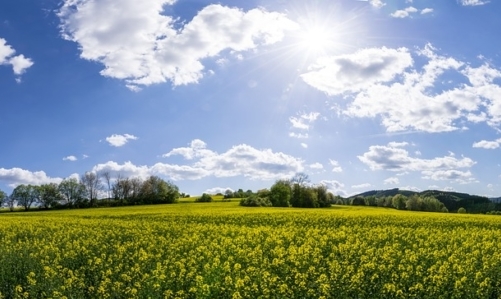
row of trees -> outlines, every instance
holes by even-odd
[[[309,180],[307,174],[299,173],[288,180],[279,180],[274,183],[268,191],[268,189],[260,190],[255,194],[241,200],[240,204],[243,206],[252,206],[297,207],[317,208],[322,207],[329,207],[336,197],[326,189],[324,185],[313,186],[309,184]]]
[[[370,206],[389,207],[401,210],[423,211],[436,212],[448,212],[448,210],[444,204],[433,196],[420,196],[415,194],[408,197],[401,194],[397,194],[393,196],[380,196],[382,197],[368,196],[364,197],[360,196],[355,197],[348,200],[341,201],[336,201],[337,204],[346,204],[362,206]]]
[[[16,186],[9,196],[4,192],[0,190],[0,207],[5,203],[12,211],[16,206],[20,206],[26,210],[36,206],[43,209],[62,208],[78,208],[102,206],[148,204],[173,203],[179,198],[179,190],[177,186],[156,176],[151,176],[145,180],[138,178],[123,178],[119,175],[116,179],[112,180],[109,172],[100,173],[90,172],[86,172],[80,179],[72,178],[65,179],[58,184],[52,183],[39,185],[23,184]]]

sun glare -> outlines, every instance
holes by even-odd
[[[301,46],[311,52],[324,52],[328,50],[330,44],[334,43],[333,33],[326,28],[322,26],[313,26],[308,28],[303,29],[300,35],[300,41]]]

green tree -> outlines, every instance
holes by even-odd
[[[407,197],[401,194],[397,194],[392,197],[392,206],[396,209],[401,210],[405,209],[407,198]]]
[[[97,202],[99,191],[102,190],[103,185],[102,184],[99,177],[98,173],[92,172],[86,172],[81,178],[81,183],[84,187],[86,191],[86,195],[89,201],[90,206],[92,207],[97,206]]]
[[[36,187],[32,185],[28,185],[22,184],[16,187],[13,191],[11,195],[11,200],[15,201],[18,205],[23,206],[25,210],[29,210],[31,206],[35,203],[36,203],[38,196],[38,192]]]
[[[2,207],[4,203],[7,199],[7,195],[4,191],[0,190],[0,208]]]
[[[278,207],[286,207],[290,206],[291,197],[292,193],[290,182],[286,180],[278,180],[271,186],[270,190],[269,199],[273,206]]]
[[[356,206],[364,206],[365,204],[365,202],[364,197],[360,196],[355,196],[357,197],[351,198],[350,203],[351,205]]]
[[[213,199],[209,194],[205,193],[203,193],[201,197],[196,198],[195,202],[212,202],[213,200]]]
[[[64,180],[58,185],[58,190],[62,197],[68,207],[80,207],[84,204],[86,191],[84,186],[78,182],[77,178],[69,178]]]
[[[38,200],[42,208],[49,209],[55,206],[63,197],[58,188],[58,184],[54,183],[51,183],[47,184],[43,184],[37,187],[38,196]]]
[[[150,176],[142,185],[140,192],[140,199],[142,203],[147,204],[173,203],[179,198],[179,188],[171,182],[167,182],[160,178],[156,176]]]
[[[423,211],[424,208],[423,199],[417,195],[411,195],[406,202],[406,208],[407,210],[418,211]]]
[[[328,192],[327,187],[324,185],[320,185],[314,188],[315,192],[316,191],[318,206],[321,207],[327,207],[331,206],[330,202],[330,198],[329,194],[332,195],[332,193]]]
[[[460,207],[457,212],[457,213],[464,214],[467,212],[465,208],[461,207]]]

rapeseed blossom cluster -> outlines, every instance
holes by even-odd
[[[499,298],[501,293],[501,218],[490,216],[431,214],[379,209],[346,207],[316,210],[281,208],[242,208],[233,203],[211,203],[67,211],[35,212],[27,214],[0,214],[0,298],[425,298]]]

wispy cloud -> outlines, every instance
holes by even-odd
[[[475,6],[488,4],[491,1],[475,0],[458,0],[461,5],[466,6]]]

